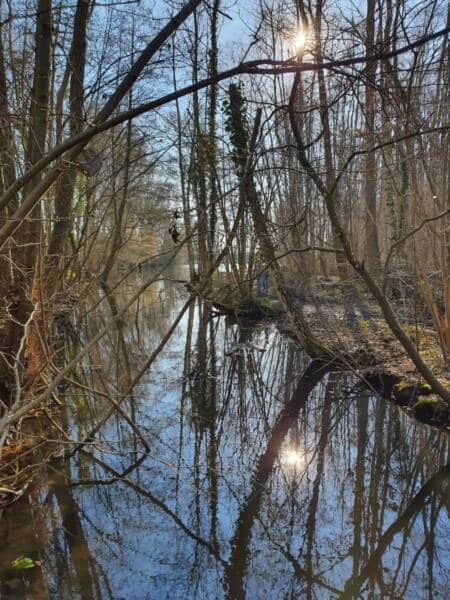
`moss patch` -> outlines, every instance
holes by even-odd
[[[407,404],[414,400],[417,397],[430,395],[432,390],[428,384],[412,383],[408,382],[404,380],[402,380],[393,386],[393,394],[396,400],[401,404]]]
[[[449,417],[449,411],[447,406],[442,399],[435,395],[429,395],[431,396],[422,397],[414,404],[413,408],[415,416],[422,421],[440,421],[438,422],[446,421]]]

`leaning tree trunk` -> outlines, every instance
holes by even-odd
[[[241,204],[249,208],[253,221],[256,235],[259,243],[263,260],[275,284],[277,294],[285,309],[300,343],[312,357],[320,358],[332,358],[330,353],[322,343],[315,337],[302,313],[301,308],[297,306],[287,288],[283,273],[278,263],[272,237],[267,224],[267,219],[262,209],[253,174],[253,166],[255,148],[261,120],[261,108],[257,111],[251,139],[249,139],[245,113],[245,103],[239,87],[231,83],[229,92],[228,125],[234,152],[234,161],[240,181],[239,188]]]

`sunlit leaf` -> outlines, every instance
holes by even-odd
[[[23,556],[14,560],[11,564],[11,568],[14,570],[21,570],[33,568],[35,565],[34,561],[31,558]]]

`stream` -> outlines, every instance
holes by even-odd
[[[7,599],[232,600],[333,599],[338,598],[448,600],[450,587],[450,500],[449,437],[406,416],[397,406],[375,396],[352,375],[331,371],[327,365],[313,363],[269,322],[246,327],[212,315],[209,307],[193,303],[151,369],[121,406],[134,426],[116,415],[107,421],[94,440],[75,452],[58,455],[43,469],[36,483],[0,519],[0,596]],[[150,290],[125,325],[124,339],[132,360],[144,359],[153,351],[187,298],[172,286],[159,285]],[[106,399],[71,389],[66,392],[67,408],[63,408],[70,439],[82,439],[111,408]],[[120,378],[116,359],[106,339],[99,351],[81,366],[86,381],[95,389],[104,380]],[[12,572],[10,562],[21,556],[31,557],[36,567]]]

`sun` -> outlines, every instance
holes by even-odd
[[[307,39],[307,31],[302,27],[300,27],[294,37],[293,44],[294,47],[298,55],[304,51]]]

